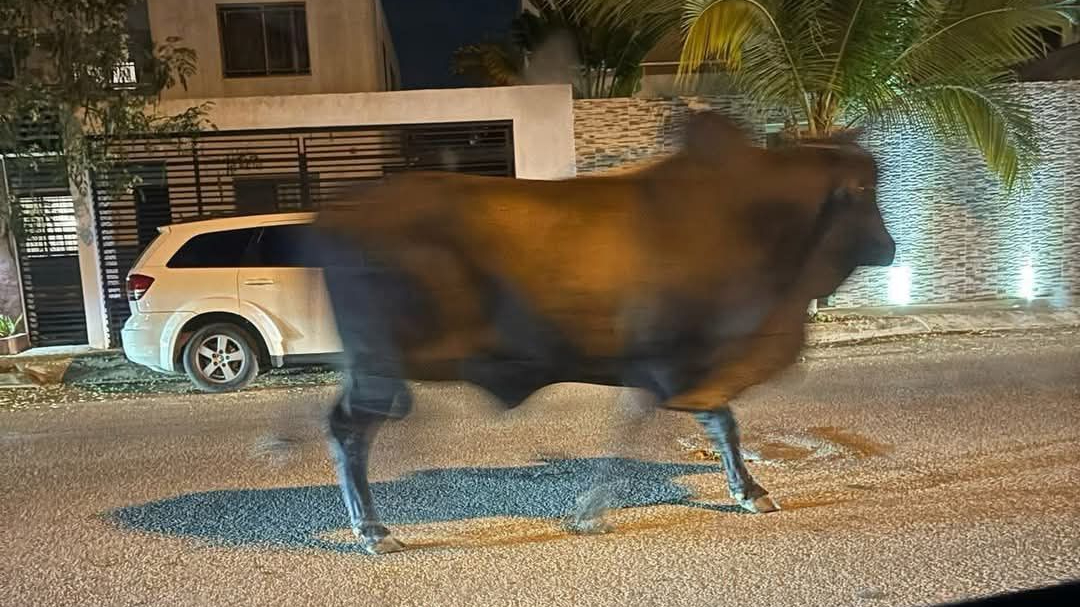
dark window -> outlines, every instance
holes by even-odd
[[[239,267],[243,265],[251,241],[257,229],[250,228],[207,233],[195,236],[182,246],[166,265],[170,268],[216,268]]]
[[[136,0],[129,4],[127,16],[127,28],[129,36],[128,45],[128,54],[132,63],[134,63],[136,82],[151,82],[153,66],[154,47],[150,29],[147,0]]]
[[[262,231],[253,250],[251,261],[248,265],[259,267],[309,267],[313,265],[307,258],[304,253],[310,249],[306,246],[310,233],[310,227],[306,224],[295,224],[265,227]]]
[[[230,77],[309,74],[310,70],[305,8],[303,3],[273,3],[263,4],[219,5],[217,9],[222,43],[224,75]]]

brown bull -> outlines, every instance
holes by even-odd
[[[366,550],[375,554],[401,548],[377,517],[367,479],[367,456],[374,435],[383,420],[406,416],[412,403],[405,381],[466,380],[486,389],[513,407],[540,388],[556,382],[583,382],[645,389],[664,407],[695,413],[722,456],[733,497],[751,512],[767,512],[778,508],[743,466],[730,401],[744,390],[791,366],[803,346],[806,310],[811,300],[830,293],[860,265],[890,265],[895,246],[884,226],[874,196],[878,170],[872,156],[846,139],[769,151],[751,145],[740,130],[720,115],[704,113],[692,117],[683,151],[651,167],[624,175],[538,181],[445,174],[402,174],[359,190],[320,213],[318,250],[349,365],[349,380],[329,419],[341,487],[355,533]],[[572,524],[582,530],[602,529],[603,493],[597,490],[584,498]]]

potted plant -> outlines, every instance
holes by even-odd
[[[29,347],[29,342],[28,335],[24,332],[17,332],[19,326],[22,322],[22,316],[13,319],[5,315],[0,315],[0,354],[7,355],[16,354],[25,350]]]

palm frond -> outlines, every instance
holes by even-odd
[[[873,120],[885,126],[907,126],[930,132],[946,142],[968,144],[982,155],[988,168],[997,174],[1007,189],[1024,184],[1040,157],[1039,135],[1028,109],[1001,83],[956,82],[951,84],[936,84],[905,89],[887,106],[879,108]]]
[[[945,2],[935,0],[912,3],[913,18],[918,27],[918,35],[892,62],[895,68],[920,81],[979,71],[1001,71],[1046,52],[1041,30],[1063,27],[1080,14],[1080,4],[1075,0],[981,0],[977,2]]]
[[[754,0],[688,0],[682,15],[682,27],[684,39],[679,68],[683,75],[697,70],[707,61],[715,59],[719,61],[726,70],[737,71],[741,68],[744,49],[754,36],[773,34],[775,40],[782,48],[784,43],[776,27],[775,16],[771,14],[768,7]],[[789,53],[785,64],[790,67],[794,63]]]
[[[827,89],[837,96],[844,98],[858,95],[860,89],[887,76],[887,65],[906,45],[910,37],[908,14],[911,9],[909,0],[833,0],[819,18],[826,23],[825,29],[834,32],[835,58]]]
[[[782,109],[809,122],[810,130],[832,129],[837,120],[874,120],[924,128],[947,140],[967,142],[983,156],[988,166],[1010,187],[1022,181],[1038,158],[1038,141],[1028,109],[1002,86],[1016,80],[1015,67],[1046,52],[1043,33],[1080,19],[1080,0],[565,0],[599,24],[647,23],[683,34],[679,74],[684,79],[715,65],[731,73],[738,88],[758,109]]]
[[[673,29],[678,26],[683,10],[684,0],[563,0],[576,19],[584,19],[601,27],[621,26],[634,23],[653,26],[661,26],[667,29]]]
[[[687,79],[709,61],[714,61],[733,75],[736,86],[756,105],[763,107],[784,106],[794,109],[813,125],[810,92],[826,88],[834,55],[825,43],[824,35],[815,16],[829,0],[685,0],[682,18],[684,41],[680,64],[680,78]]]
[[[489,43],[463,46],[455,52],[453,58],[453,73],[473,80],[480,84],[496,86],[506,86],[520,83],[523,65],[520,58],[514,50],[504,45]]]

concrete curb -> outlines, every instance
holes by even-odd
[[[1019,310],[992,310],[975,313],[957,314],[942,313],[896,316],[862,317],[855,319],[821,323],[810,323],[807,328],[807,346],[837,345],[883,338],[954,333],[1008,331],[1080,327],[1080,307],[1057,310],[1043,311]]]
[[[865,315],[857,314],[845,318],[841,311],[836,321],[807,323],[806,347],[838,346],[880,339],[939,334],[1001,331],[1040,330],[1080,326],[1080,307],[1059,309],[999,309],[945,313]],[[48,353],[38,356],[19,355],[0,357],[0,388],[28,388],[64,384],[76,386],[154,382],[187,382],[183,376],[163,376],[128,362],[120,350],[96,350],[67,354]]]

